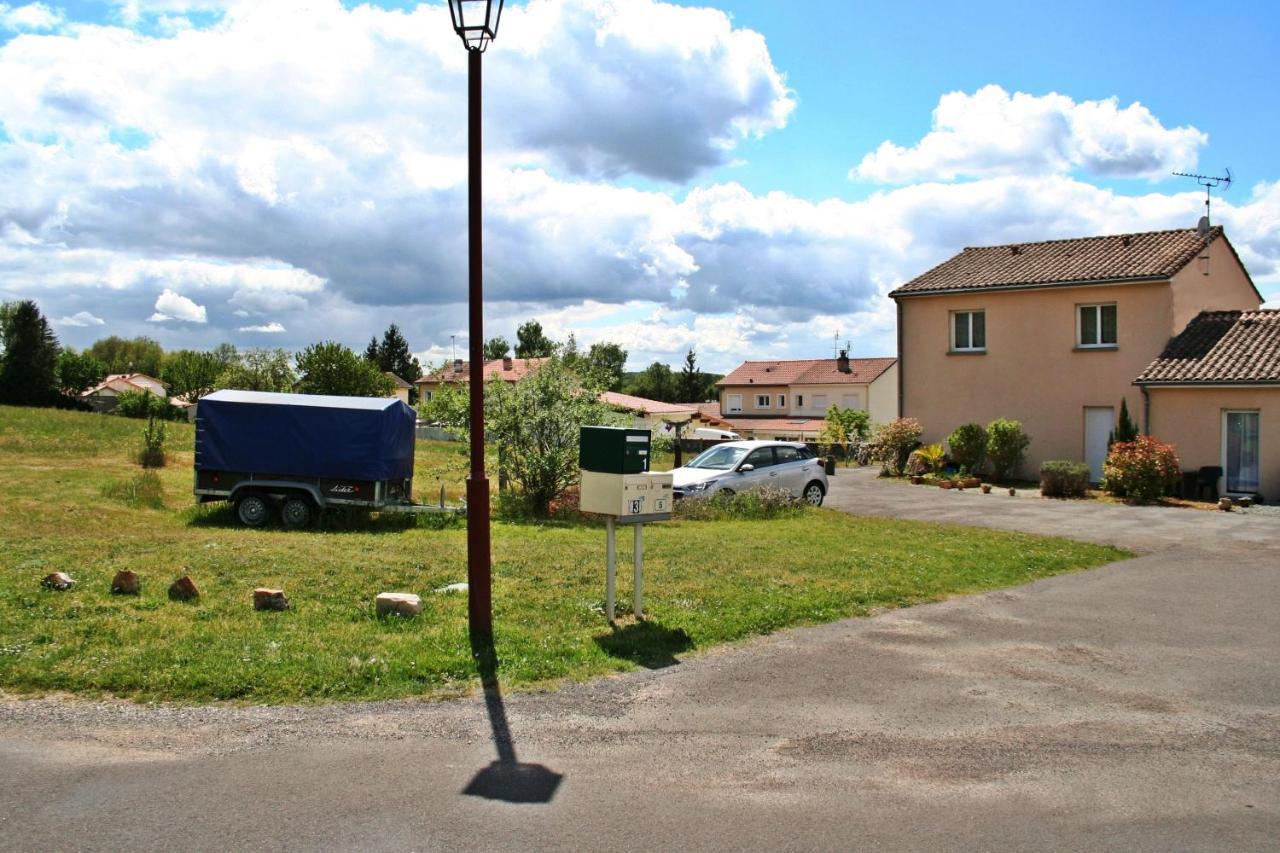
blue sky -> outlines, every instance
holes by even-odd
[[[969,245],[1194,226],[1203,192],[1170,170],[1233,171],[1238,181],[1213,207],[1270,304],[1280,301],[1280,169],[1276,162],[1279,13],[1269,4],[1134,4],[896,3],[610,0],[532,0],[508,5],[499,39],[486,56],[486,329],[512,339],[519,323],[536,316],[554,336],[621,342],[636,369],[656,359],[676,364],[691,346],[709,369],[728,370],[745,358],[827,356],[836,333],[859,355],[891,355],[895,338],[889,290]],[[37,298],[65,343],[81,347],[106,334],[150,335],[168,346],[302,346],[328,337],[359,347],[394,320],[426,360],[439,360],[465,341],[465,59],[442,2],[357,4],[326,0],[139,0],[65,3],[0,1],[0,204],[0,299]]]

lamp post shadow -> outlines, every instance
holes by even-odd
[[[555,795],[563,776],[540,764],[519,762],[507,718],[497,675],[498,661],[491,637],[483,636],[472,641],[472,651],[480,674],[486,708],[498,757],[475,775],[462,792],[466,795],[514,803],[548,804]]]

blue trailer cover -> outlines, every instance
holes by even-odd
[[[222,390],[201,398],[197,405],[195,470],[235,471],[263,475],[286,475],[367,480],[387,480],[411,478],[414,470],[415,411],[398,399],[349,397]]]

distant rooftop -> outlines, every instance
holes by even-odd
[[[896,358],[849,358],[849,372],[839,371],[839,359],[778,360],[772,361],[747,361],[718,382],[718,386],[762,385],[869,384],[895,364]]]

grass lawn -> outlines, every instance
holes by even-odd
[[[467,690],[478,680],[466,636],[466,595],[432,591],[465,578],[465,529],[414,526],[411,516],[363,519],[302,532],[239,529],[223,505],[195,506],[191,493],[191,427],[170,424],[171,463],[159,473],[164,495],[152,509],[128,487],[140,469],[128,459],[142,424],[116,417],[0,407],[0,471],[6,490],[0,505],[0,688],[13,692],[61,691],[187,702],[227,699],[267,702],[443,695]],[[610,629],[603,619],[604,526],[495,522],[493,531],[495,628],[501,678],[508,687],[582,678],[670,662],[674,655],[784,628],[1015,584],[1124,558],[1121,550],[1036,536],[890,520],[853,518],[833,511],[806,509],[799,517],[761,521],[679,521],[648,526],[645,538],[647,620]],[[462,444],[419,443],[416,478],[422,499],[435,499],[441,481],[452,498],[461,495],[466,463]],[[372,597],[387,589],[422,594],[425,612],[415,620],[377,619]],[[263,585],[285,588],[294,608],[281,614],[252,611],[251,590]],[[142,575],[142,595],[122,598],[108,593],[111,577],[123,568]],[[167,584],[188,572],[202,591],[196,603],[169,602]],[[629,605],[630,538],[620,535],[619,604]],[[79,581],[69,593],[44,590],[39,579],[61,569]]]

